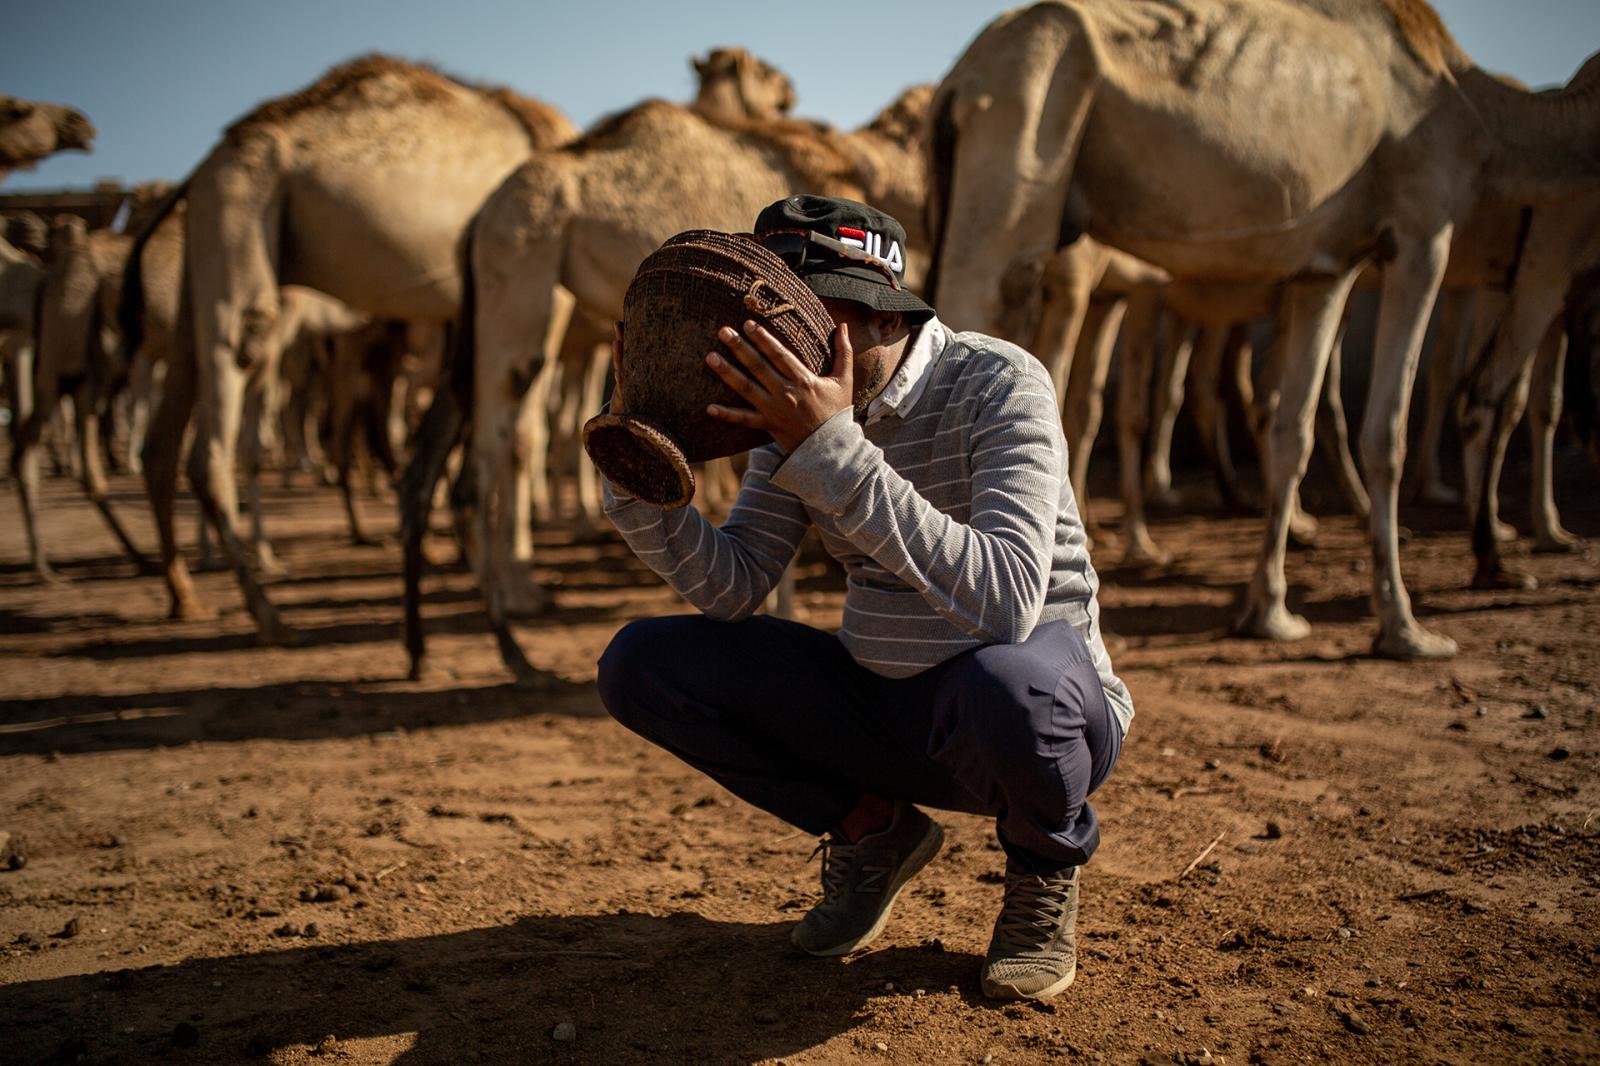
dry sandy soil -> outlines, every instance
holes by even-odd
[[[89,508],[59,479],[46,490],[46,538],[70,586],[32,584],[9,488],[0,509],[0,830],[25,838],[26,865],[0,874],[0,1060],[9,1063],[991,1062],[1600,1061],[1600,555],[1511,556],[1540,577],[1537,591],[1464,592],[1468,549],[1449,512],[1407,510],[1406,569],[1421,617],[1462,644],[1452,663],[1401,664],[1368,658],[1367,550],[1352,517],[1327,517],[1320,547],[1290,556],[1291,598],[1316,624],[1314,637],[1288,647],[1233,640],[1223,634],[1260,536],[1254,519],[1187,515],[1154,527],[1178,561],[1160,572],[1107,571],[1107,626],[1127,640],[1117,659],[1139,709],[1117,770],[1097,796],[1105,844],[1085,874],[1078,982],[1051,1005],[993,1005],[980,995],[976,975],[999,897],[1002,858],[983,819],[945,815],[951,846],[910,888],[874,949],[840,962],[801,957],[787,945],[788,927],[816,896],[814,842],[742,804],[606,719],[592,685],[597,654],[626,619],[680,608],[618,542],[541,534],[535,570],[558,589],[558,610],[518,631],[549,683],[530,692],[506,684],[467,575],[441,567],[426,584],[435,678],[403,682],[397,550],[348,547],[331,490],[269,491],[269,519],[290,572],[270,589],[306,642],[296,649],[259,649],[228,574],[200,578],[217,623],[168,623],[159,581],[134,576]],[[1568,525],[1600,536],[1593,471],[1566,455]],[[836,576],[814,562],[802,582],[803,618],[828,626],[841,609]],[[117,502],[143,544],[155,542],[132,478],[117,479]],[[373,528],[394,534],[393,508],[367,502]],[[1513,487],[1507,517],[1526,523]]]

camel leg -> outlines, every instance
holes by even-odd
[[[1538,552],[1570,552],[1581,546],[1582,541],[1562,526],[1554,498],[1554,441],[1562,407],[1562,390],[1567,343],[1564,323],[1559,318],[1552,325],[1540,347],[1533,367],[1529,412],[1529,424],[1534,464],[1534,475],[1531,486],[1531,509],[1535,534],[1534,550]]]
[[[1473,322],[1474,291],[1470,289],[1443,290],[1439,296],[1434,345],[1428,360],[1426,382],[1426,413],[1415,474],[1416,484],[1414,496],[1417,501],[1430,505],[1453,506],[1462,502],[1462,494],[1443,480],[1440,456],[1444,429],[1452,407],[1452,399],[1465,366],[1466,351]]]
[[[358,547],[374,547],[378,544],[364,532],[354,498],[355,435],[363,386],[364,349],[370,338],[365,330],[335,338],[332,343],[333,357],[328,377],[327,412],[327,434],[324,440],[324,455],[333,465],[347,520],[350,543]]]
[[[1195,345],[1189,371],[1188,400],[1192,417],[1226,510],[1235,513],[1252,512],[1258,509],[1241,488],[1232,459],[1226,413],[1223,401],[1224,368],[1230,358],[1241,357],[1248,361],[1250,357],[1250,346],[1244,326],[1205,325],[1201,330]]]
[[[1253,387],[1248,393],[1242,389],[1237,390],[1241,402],[1251,414],[1248,418],[1263,470],[1266,466],[1265,452],[1271,447],[1272,439],[1266,428],[1269,420],[1267,412],[1279,381],[1285,371],[1286,347],[1281,322],[1279,331],[1268,351],[1262,377],[1267,386],[1264,398],[1254,393]],[[1320,527],[1318,520],[1303,507],[1298,484],[1289,505],[1289,545],[1298,548],[1316,547]],[[1236,366],[1236,381],[1244,376]]]
[[[405,643],[410,663],[409,676],[411,680],[420,680],[425,652],[425,640],[420,611],[420,581],[424,564],[423,539],[427,531],[435,489],[444,472],[450,452],[460,440],[464,427],[460,396],[450,383],[442,383],[435,391],[430,405],[419,426],[411,458],[401,476],[398,495],[403,553]]]
[[[137,475],[142,472],[140,456],[149,421],[151,399],[154,389],[154,365],[148,354],[142,350],[134,356],[127,393],[128,401],[128,432],[123,462],[130,473]]]
[[[555,523],[555,514],[550,475],[552,434],[551,429],[550,402],[559,385],[560,370],[559,359],[546,360],[519,411],[515,434],[516,466],[527,474],[514,485],[514,503],[506,516],[511,520],[506,530],[513,546],[512,560],[526,566],[533,558],[532,532],[535,522],[542,526]],[[528,605],[535,616],[544,609],[542,601]],[[508,602],[508,608],[516,615],[522,607]]]
[[[515,559],[516,528],[520,518],[516,495],[529,476],[523,464],[529,457],[518,436],[525,409],[536,381],[558,357],[575,301],[557,286],[560,256],[553,242],[525,240],[520,233],[501,240],[494,226],[478,225],[474,236],[485,240],[473,253],[477,308],[474,317],[476,333],[469,463],[476,481],[476,511],[473,530],[478,546],[478,577],[504,663],[522,684],[537,682],[539,675],[518,647],[507,623],[514,607],[519,614],[537,613],[548,605],[548,594],[532,580],[528,568]]]
[[[1370,502],[1349,446],[1348,424],[1342,397],[1341,373],[1342,361],[1342,344],[1345,326],[1341,324],[1339,334],[1331,351],[1324,382],[1323,397],[1317,413],[1317,436],[1325,454],[1333,464],[1340,486],[1353,512],[1364,520],[1370,518]]]
[[[588,416],[599,411],[603,403],[611,367],[611,353],[609,345],[602,344],[592,347],[584,382],[579,424],[580,438],[576,453],[578,505],[579,513],[586,527],[592,530],[602,527],[603,508],[599,481],[596,469],[583,452],[581,445],[581,425]]]
[[[1386,266],[1374,347],[1373,373],[1361,430],[1361,452],[1371,500],[1370,527],[1374,558],[1373,600],[1380,626],[1372,648],[1375,654],[1393,658],[1442,658],[1454,655],[1458,647],[1452,638],[1428,631],[1416,621],[1402,575],[1399,548],[1398,487],[1404,463],[1406,423],[1418,359],[1429,316],[1447,261],[1452,227],[1446,223],[1427,240],[1404,245],[1396,259]]]
[[[5,364],[12,420],[10,473],[17,486],[32,567],[37,580],[49,583],[65,583],[65,579],[50,566],[37,528],[38,492],[40,460],[38,444],[45,422],[36,414],[40,400],[35,386],[33,348],[26,333],[21,330],[0,335],[0,347],[4,348]]]
[[[1150,372],[1162,297],[1161,288],[1154,286],[1142,286],[1130,295],[1122,333],[1122,354],[1119,381],[1117,421],[1120,487],[1123,503],[1124,565],[1165,565],[1172,557],[1156,545],[1150,535],[1145,516],[1142,470],[1143,445],[1149,422],[1150,396]]]
[[[1524,409],[1541,343],[1560,313],[1568,278],[1558,263],[1547,264],[1543,257],[1526,252],[1513,299],[1490,339],[1482,348],[1466,380],[1460,416],[1463,440],[1463,461],[1476,566],[1471,585],[1476,588],[1530,588],[1537,584],[1532,577],[1505,567],[1498,545],[1503,542],[1496,529],[1499,476],[1509,438]]]
[[[87,497],[100,513],[107,526],[128,557],[136,566],[140,574],[153,573],[153,568],[149,561],[134,544],[110,506],[107,484],[102,464],[102,451],[99,440],[100,421],[88,396],[88,388],[82,388],[76,394],[74,406],[82,476],[82,487]]]
[[[1265,533],[1261,557],[1246,596],[1245,609],[1234,628],[1239,635],[1276,640],[1298,640],[1308,635],[1311,628],[1303,617],[1290,613],[1286,604],[1287,587],[1284,564],[1294,500],[1311,451],[1314,413],[1327,360],[1355,274],[1351,272],[1336,279],[1290,283],[1285,291],[1280,322],[1284,367],[1267,402],[1266,427],[1267,446],[1262,449],[1264,479],[1268,496]]]
[[[141,465],[160,545],[160,569],[169,593],[169,617],[181,620],[206,620],[216,616],[196,595],[187,567],[178,549],[174,520],[178,468],[182,454],[185,434],[196,399],[196,374],[191,334],[182,327],[167,366],[163,388],[141,451]],[[179,320],[189,312],[185,294]]]
[[[1145,493],[1152,505],[1164,508],[1177,507],[1180,496],[1172,487],[1171,460],[1172,439],[1178,415],[1184,402],[1184,386],[1194,346],[1197,329],[1192,323],[1180,323],[1169,315],[1168,331],[1155,377],[1155,408],[1150,446],[1145,459],[1144,481]]]
[[[240,434],[239,452],[241,472],[244,480],[246,505],[250,518],[250,545],[255,567],[265,574],[281,574],[287,571],[276,557],[265,528],[262,506],[261,471],[267,423],[273,416],[271,398],[266,384],[258,379],[247,384]]]
[[[1065,434],[1068,445],[1069,476],[1085,529],[1093,528],[1087,488],[1087,467],[1102,416],[1104,387],[1117,337],[1126,308],[1127,300],[1099,298],[1091,301],[1077,338],[1078,351],[1072,359],[1063,415]]]
[[[1093,287],[1103,273],[1108,253],[1092,241],[1080,241],[1055,254],[1048,264],[1041,283],[1042,310],[1032,350],[1048,369],[1055,385],[1058,409],[1064,407],[1075,356],[1090,304]]]

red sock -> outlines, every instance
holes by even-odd
[[[894,802],[872,793],[863,793],[855,808],[845,815],[839,825],[839,834],[850,844],[858,843],[863,837],[886,829],[891,823],[894,813]]]

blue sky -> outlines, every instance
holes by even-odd
[[[613,0],[570,0],[557,4],[492,0],[140,0],[6,0],[8,38],[0,93],[70,103],[85,111],[100,129],[95,153],[63,155],[10,178],[0,191],[84,185],[104,176],[133,180],[181,177],[197,162],[227,123],[261,100],[295,90],[338,61],[372,49],[428,60],[461,77],[503,83],[558,105],[580,125],[650,95],[684,100],[694,85],[687,59],[718,44],[743,44],[786,71],[798,87],[800,113],[846,126],[860,125],[910,83],[937,80],[976,32],[1004,6],[946,0],[814,0],[802,4],[754,0],[671,3]],[[1600,0],[1434,0],[1464,50],[1485,67],[1510,73],[1535,86],[1563,82],[1600,42]]]

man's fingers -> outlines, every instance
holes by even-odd
[[[783,387],[782,376],[770,360],[743,335],[727,326],[718,331],[719,340],[730,350],[741,365],[770,392],[779,392]]]
[[[754,404],[768,395],[768,391],[761,384],[716,351],[706,354],[705,360],[707,364],[720,379],[743,398]]]
[[[781,374],[794,381],[804,381],[810,374],[809,369],[779,340],[764,327],[754,320],[747,320],[744,325],[744,334],[751,339],[759,350]]]
[[[707,412],[711,417],[731,423],[751,428],[765,430],[769,428],[763,416],[757,411],[751,409],[727,407],[722,405],[712,404],[707,407]]]
[[[842,323],[835,326],[833,342],[834,362],[829,376],[837,380],[853,378],[853,348],[847,327]]]

